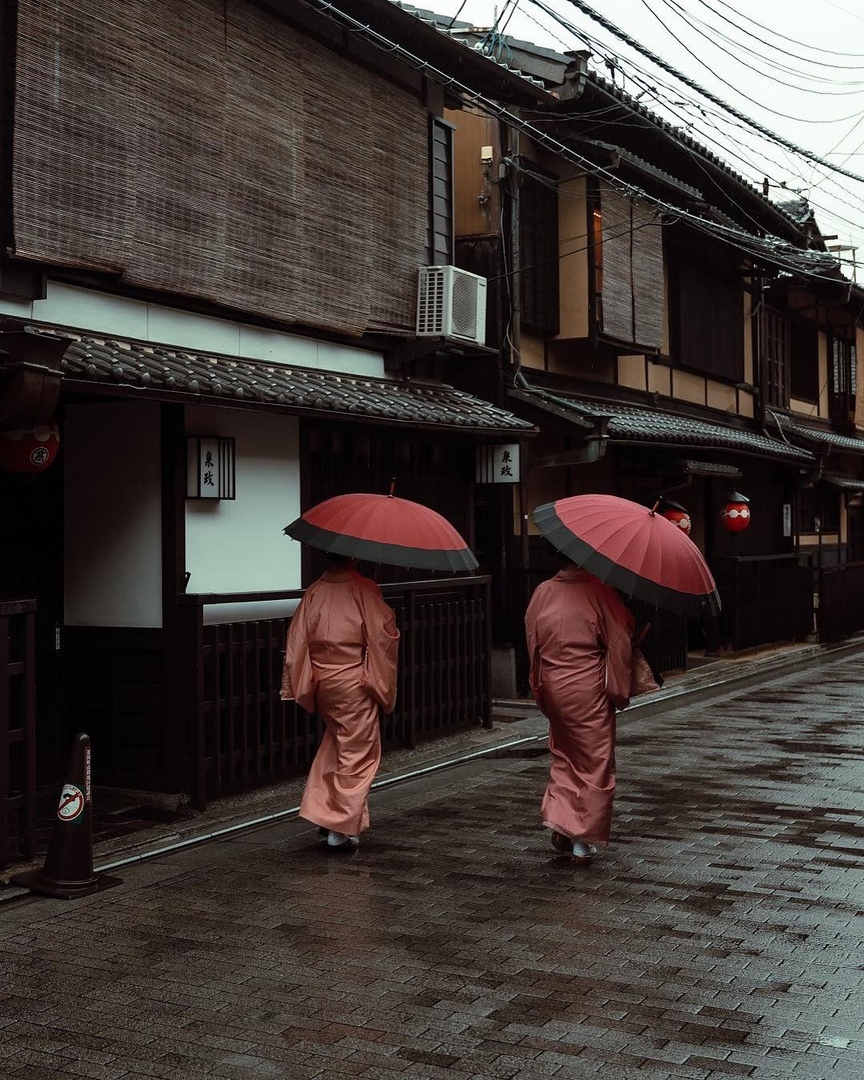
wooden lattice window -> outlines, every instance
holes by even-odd
[[[839,331],[834,331],[829,338],[829,414],[832,420],[848,421],[854,416],[855,406],[857,371],[856,347],[853,340]]]
[[[764,305],[759,312],[757,320],[757,355],[761,372],[766,404],[786,408],[789,403],[791,368],[791,351],[789,318],[787,314]]]
[[[840,525],[840,498],[839,493],[821,488],[802,489],[798,497],[798,530],[801,535],[813,535],[838,532]]]

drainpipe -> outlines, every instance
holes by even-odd
[[[508,330],[509,342],[509,359],[508,378],[512,385],[524,384],[524,378],[521,374],[521,294],[520,195],[518,170],[516,166],[520,145],[520,136],[518,130],[511,130],[509,139],[508,176],[509,216],[509,272],[508,282],[509,314]],[[526,469],[526,474],[518,486],[520,533],[519,561],[521,582],[520,597],[522,612],[526,611],[531,592],[530,571],[530,551],[528,505],[529,496]],[[515,636],[518,632],[515,625],[513,631]],[[528,676],[523,673],[523,682]],[[517,664],[517,682],[519,673]]]
[[[508,162],[509,226],[509,318],[508,324],[510,373],[513,378],[519,373],[521,365],[521,263],[520,224],[521,220],[518,170],[516,164],[519,155],[520,133],[514,130],[510,134],[510,141]]]

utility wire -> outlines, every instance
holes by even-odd
[[[670,102],[659,96],[657,86],[661,87],[672,95],[680,94],[680,89],[642,68],[631,59],[627,64],[649,81],[645,82],[631,72],[628,77],[655,101],[656,107],[664,110],[681,122],[684,130],[694,129],[705,143],[704,147],[697,146],[694,158],[701,169],[700,155],[710,158],[717,156],[708,147],[714,143],[726,155],[744,163],[755,178],[750,183],[757,184],[759,178],[767,175],[775,188],[788,190],[791,198],[795,188],[766,169],[766,163],[776,169],[785,168],[796,174],[797,168],[788,159],[785,166],[773,160],[765,148],[749,147],[750,151],[765,160],[758,164],[742,157],[738,150],[742,148],[742,138],[733,134],[733,147],[723,141],[716,127],[709,131],[702,131],[696,118],[683,118],[672,106],[679,105],[695,110],[705,119],[712,117],[716,123],[734,127],[746,134],[754,134],[750,125],[740,123],[723,111],[701,102],[687,100]],[[532,0],[535,6],[555,22],[596,51],[604,54],[606,46],[592,35],[577,27],[563,16],[547,7],[541,0]],[[858,215],[862,205],[846,188],[840,188],[843,198],[835,193],[832,198]],[[632,106],[640,104],[636,100],[630,105],[621,101],[619,117],[614,123],[616,127],[636,126],[619,118],[625,110],[636,116],[644,116]],[[858,223],[842,217],[838,212],[810,201],[814,208],[823,210],[832,219],[857,228]],[[595,129],[610,125],[599,123],[587,128],[582,127],[580,134],[585,136]],[[820,179],[839,187],[839,182],[829,173],[823,173]],[[798,172],[802,184],[807,188],[812,185]],[[776,146],[777,150],[787,155],[786,147]],[[682,149],[688,150],[686,140],[681,140]],[[568,118],[578,119],[580,114],[573,113]],[[561,119],[567,119],[566,115],[559,114]],[[582,115],[596,115],[593,111]],[[535,117],[534,123],[542,122]]]
[[[681,148],[690,155],[701,170],[706,171],[701,159],[716,158],[716,153],[708,147],[713,143],[728,157],[741,162],[754,177],[750,182],[754,184],[767,175],[775,188],[789,190],[790,197],[795,193],[783,179],[771,175],[765,164],[779,169],[784,167],[772,159],[764,148],[747,147],[740,136],[733,135],[731,147],[721,136],[719,125],[706,132],[701,129],[698,118],[681,116],[674,106],[680,106],[694,110],[706,121],[711,117],[716,123],[734,127],[748,135],[754,135],[751,128],[734,120],[721,110],[694,100],[668,101],[659,95],[657,86],[673,94],[680,93],[680,89],[649,72],[631,60],[627,62],[637,74],[630,73],[628,77],[661,108],[677,120],[685,131],[694,130],[704,142],[691,150],[685,139],[680,141]],[[644,112],[636,108],[640,103],[634,99],[630,104],[624,100],[604,110],[588,110],[584,113],[561,114],[546,118],[532,117],[532,123],[553,122],[557,119],[579,119],[610,114],[610,120],[579,127],[579,135],[586,138],[598,129],[642,126],[622,120],[623,114],[629,113],[636,117],[644,117]],[[584,41],[592,48],[605,48],[596,38],[576,28],[569,20],[546,6],[542,0],[532,0],[535,6],[559,25]],[[834,196],[838,202],[857,214],[863,205],[841,187],[845,197]],[[856,227],[858,223],[842,217],[838,212],[813,204],[816,209],[823,209],[831,218]],[[742,148],[765,159],[759,164],[741,155]],[[838,181],[824,173],[825,180],[837,185]],[[717,186],[716,178],[706,173],[713,187]],[[785,167],[795,172],[796,168],[788,160]],[[745,218],[751,216],[738,205]],[[777,147],[783,154],[788,152],[782,147]],[[802,185],[810,186],[802,176]]]
[[[722,84],[737,93],[741,93],[736,86],[721,76],[675,34],[646,0],[641,0],[642,4],[660,24],[664,30],[693,60],[710,73]],[[771,113],[786,119],[790,119],[805,123],[823,124],[827,121],[820,119],[809,119],[781,112],[763,104],[762,108]],[[832,118],[826,122],[844,122],[859,114],[855,113],[844,117]],[[718,44],[714,43],[715,47],[740,63],[735,56]],[[780,84],[796,90],[802,90],[802,88],[779,80],[772,79]],[[858,94],[862,91],[846,91],[846,93]],[[662,0],[665,4],[666,0]]]
[[[675,0],[660,0],[663,4],[676,14],[692,30],[744,68],[780,85],[806,93],[840,97],[861,94],[862,80],[840,82],[835,78],[808,73],[768,57],[723,32],[720,28],[691,14]],[[839,90],[831,91],[812,88],[789,82],[766,74],[763,68],[757,68],[717,42],[718,38],[742,52],[757,58],[763,66],[767,64],[771,67],[786,74],[798,76],[814,83],[828,84],[832,86],[856,86],[858,90]],[[686,48],[683,42],[676,38],[679,44]]]
[[[459,92],[465,101],[516,130],[528,133],[534,142],[571,163],[602,177],[615,189],[656,207],[663,212],[687,221],[695,228],[755,256],[818,280],[853,285],[827,272],[838,268],[838,260],[825,254],[802,249],[777,237],[763,239],[747,233],[739,227],[730,227],[670,204],[621,179],[606,169],[595,165],[582,155],[532,125],[510,110],[464,84],[455,77],[436,68],[429,61],[417,56],[342,10],[329,0],[301,0],[305,5],[323,14],[339,25],[358,35],[387,54],[395,56],[441,85]]]
[[[739,17],[759,28],[785,41],[803,48],[808,48],[826,55],[854,58],[864,62],[864,55],[861,54],[831,50],[801,42],[796,39],[787,36],[753,19],[751,15],[745,15],[725,0],[716,0],[720,5]],[[712,10],[706,0],[697,0],[705,6]],[[770,47],[780,50],[777,46],[771,45]],[[844,9],[838,7],[838,10],[846,10]],[[853,13],[846,12],[848,15]]]
[[[833,164],[777,134],[739,111],[688,77],[603,16],[583,0],[568,0],[572,5],[597,22],[607,30],[686,85],[733,116],[747,124],[759,133],[810,161],[859,182],[864,183],[864,177]]]

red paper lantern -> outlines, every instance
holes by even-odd
[[[662,507],[659,512],[661,516],[665,517],[682,530],[685,534],[689,536],[691,532],[692,524],[689,514],[684,507],[677,503],[667,502]]]
[[[749,498],[733,491],[721,512],[721,520],[726,531],[730,533],[740,533],[747,529],[750,523]]]
[[[54,461],[59,450],[60,441],[59,430],[56,423],[46,423],[27,428],[0,431],[0,466],[9,472],[34,474],[46,470]]]

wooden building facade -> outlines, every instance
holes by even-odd
[[[301,0],[270,3],[216,0],[45,4],[2,4],[0,123],[6,148],[0,194],[0,557],[0,865],[29,853],[34,790],[58,779],[75,730],[92,735],[95,785],[170,793],[201,806],[210,798],[305,769],[318,743],[318,723],[277,700],[285,628],[303,590],[321,569],[314,555],[281,534],[285,525],[320,499],[350,490],[397,491],[445,514],[472,544],[483,497],[474,477],[477,448],[517,443],[536,429],[503,405],[470,394],[447,377],[469,357],[494,370],[496,357],[480,343],[415,338],[418,268],[453,260],[451,145],[444,90],[408,63],[383,53]],[[384,730],[388,744],[405,744],[489,720],[489,575],[431,576],[407,571],[379,573],[403,630],[399,706]]]
[[[806,206],[772,201],[707,150],[590,69],[586,59],[506,39],[508,66],[542,82],[549,96],[530,112],[481,97],[448,115],[455,128],[457,262],[500,283],[487,333],[502,349],[503,400],[542,429],[528,449],[523,485],[501,506],[501,521],[510,538],[502,589],[493,599],[497,644],[516,653],[514,691],[526,689],[521,620],[530,590],[554,565],[529,516],[535,506],[571,494],[605,491],[640,501],[674,500],[687,508],[694,538],[714,571],[724,604],[720,622],[706,626],[647,613],[663,635],[655,644],[667,667],[681,666],[692,649],[739,649],[814,635],[834,636],[855,621],[851,603],[835,616],[840,577],[858,600],[864,450],[856,357],[861,346],[864,292],[842,276]],[[721,511],[734,490],[750,498],[751,526],[734,536],[725,530]],[[469,48],[484,51],[483,31],[451,27]],[[593,118],[603,115],[602,135]]]

